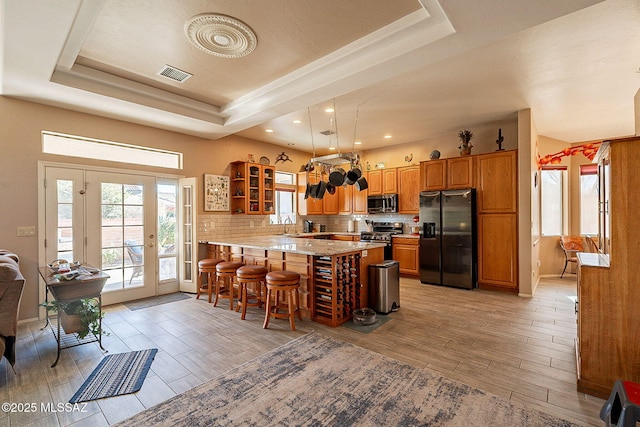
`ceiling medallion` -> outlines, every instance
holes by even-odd
[[[241,21],[225,15],[215,14],[201,14],[192,18],[185,23],[184,30],[190,42],[200,49],[207,53],[217,56],[228,58],[238,58],[247,55],[253,51],[257,44],[257,37],[251,28]]]

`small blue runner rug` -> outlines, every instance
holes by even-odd
[[[69,403],[75,403],[93,400],[125,394],[133,393],[137,391],[141,388],[158,349],[148,349],[144,350],[110,355],[105,357],[70,400]]]

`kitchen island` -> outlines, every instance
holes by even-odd
[[[228,238],[213,241],[199,242],[206,245],[206,257],[237,261],[250,265],[265,265],[270,271],[287,270],[299,273],[301,277],[300,292],[301,308],[306,317],[323,324],[335,327],[351,319],[353,309],[369,307],[368,265],[384,261],[384,244],[352,241],[308,239],[302,235],[294,236],[260,236]]]

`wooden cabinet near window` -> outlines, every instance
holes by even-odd
[[[419,213],[420,174],[420,166],[410,166],[397,169],[398,194],[398,213],[405,214]]]
[[[326,191],[322,199],[318,199],[310,197],[306,199],[304,198],[307,185],[307,173],[298,173],[298,214],[303,215],[339,214],[339,201],[338,190],[333,196]],[[316,176],[315,173],[310,173],[308,182],[312,185],[321,180],[327,181],[327,177]]]
[[[307,183],[311,185],[316,184],[316,177],[314,173],[308,173],[304,172],[298,174],[298,193],[297,191],[298,199],[298,213],[301,215],[321,215],[323,211],[323,205],[322,200],[318,200],[311,197],[305,198],[305,194],[307,186]]]
[[[608,164],[606,171],[602,169],[598,173],[606,173],[609,181],[607,210],[610,217],[610,246],[607,253],[578,253],[578,334],[576,342],[577,356],[577,391],[607,398],[617,378],[640,384],[640,319],[638,303],[640,299],[640,280],[637,267],[637,255],[640,250],[640,240],[637,233],[640,228],[640,198],[636,196],[640,183],[640,138],[635,137],[604,142],[596,158],[601,163],[606,157]]]
[[[399,262],[399,272],[402,274],[415,275],[415,276],[419,275],[419,238],[401,237],[397,237],[393,236],[392,241],[393,259]]]
[[[501,151],[488,154],[482,154],[477,156],[477,209],[478,213],[517,213],[517,175],[516,150],[509,151]]]
[[[270,214],[274,213],[275,182],[275,167],[253,163],[241,162],[232,162],[230,169],[230,184],[231,210],[232,214]]]
[[[507,291],[518,292],[517,220],[516,214],[485,214],[478,216],[478,280],[480,287],[489,288],[496,288]]]
[[[442,190],[446,189],[447,179],[447,160],[443,159],[444,160],[432,160],[419,163],[421,168],[420,181],[421,185],[420,190],[425,191]]]

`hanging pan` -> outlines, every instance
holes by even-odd
[[[345,178],[346,173],[345,173],[344,169],[340,168],[341,167],[337,167],[333,169],[329,175],[329,182],[335,186],[340,186],[344,184]]]

